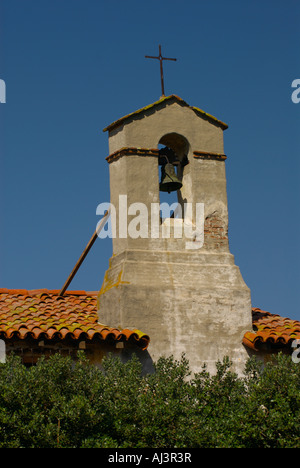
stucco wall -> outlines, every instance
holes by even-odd
[[[223,155],[223,131],[221,127],[196,114],[191,108],[182,106],[176,102],[159,105],[133,117],[109,133],[109,152],[113,153],[125,147],[155,149],[164,136],[173,133],[183,136],[187,144],[188,164],[183,168],[182,187],[179,196],[186,202],[204,204],[204,244],[198,249],[187,251],[185,238],[141,238],[115,238],[113,244],[113,255],[99,295],[99,318],[100,322],[123,328],[139,328],[151,337],[149,352],[154,361],[163,355],[174,355],[177,359],[185,351],[194,372],[200,370],[204,362],[208,364],[209,370],[214,371],[216,361],[227,355],[233,359],[237,371],[241,371],[248,354],[241,343],[244,333],[252,328],[251,300],[250,291],[246,285],[229,249],[228,238],[228,218],[225,165],[224,158],[194,158],[194,150]],[[127,195],[128,205],[135,202],[143,202],[150,209],[151,203],[159,201],[158,159],[154,156],[136,155],[132,154],[110,161],[111,202],[117,207],[117,219],[119,219],[118,202],[119,195]],[[160,235],[164,225],[160,225]],[[128,225],[132,218],[128,217]]]

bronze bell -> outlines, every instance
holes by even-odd
[[[162,167],[162,174],[160,186],[160,191],[170,193],[170,192],[179,190],[182,186],[183,185],[178,178],[175,172],[175,169],[173,165],[174,164],[168,163],[163,166]]]

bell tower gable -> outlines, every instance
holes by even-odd
[[[184,137],[189,143],[190,151],[202,151],[219,153],[223,153],[223,131],[229,127],[223,122],[198,108],[191,106],[175,95],[172,95],[167,97],[163,97],[158,101],[119,119],[108,126],[103,130],[109,132],[109,150],[110,154],[114,153],[122,149],[131,147],[152,149],[157,147],[162,138],[166,135],[178,133]]]

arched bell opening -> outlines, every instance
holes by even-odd
[[[182,161],[186,156],[186,159],[189,151],[189,144],[187,139],[183,136],[177,133],[173,132],[165,135],[160,139],[159,144],[165,146],[169,148],[175,153],[177,160]]]
[[[170,133],[163,136],[160,140],[158,145],[159,151],[159,158],[158,162],[159,168],[159,178],[160,204],[167,204],[173,208],[169,210],[167,205],[163,205],[164,209],[161,210],[161,219],[170,217],[173,218],[183,218],[183,199],[181,193],[181,189],[183,185],[184,167],[189,163],[188,158],[189,144],[186,138],[179,134],[175,133]]]

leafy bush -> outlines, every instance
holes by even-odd
[[[216,375],[211,375],[205,370],[191,378],[188,363],[184,356],[179,362],[171,358],[158,360],[155,374],[142,376],[140,362],[134,357],[124,365],[115,356],[104,359],[102,371],[89,363],[82,353],[75,364],[70,358],[55,355],[47,360],[42,358],[37,365],[28,369],[23,366],[19,358],[13,356],[8,358],[7,363],[0,365],[0,447],[31,448],[81,447],[88,448],[153,448],[239,447],[244,448],[300,448],[300,366],[292,362],[291,358],[280,354],[272,362],[263,367],[253,359],[248,360],[243,379],[233,373],[228,358],[217,364]]]

